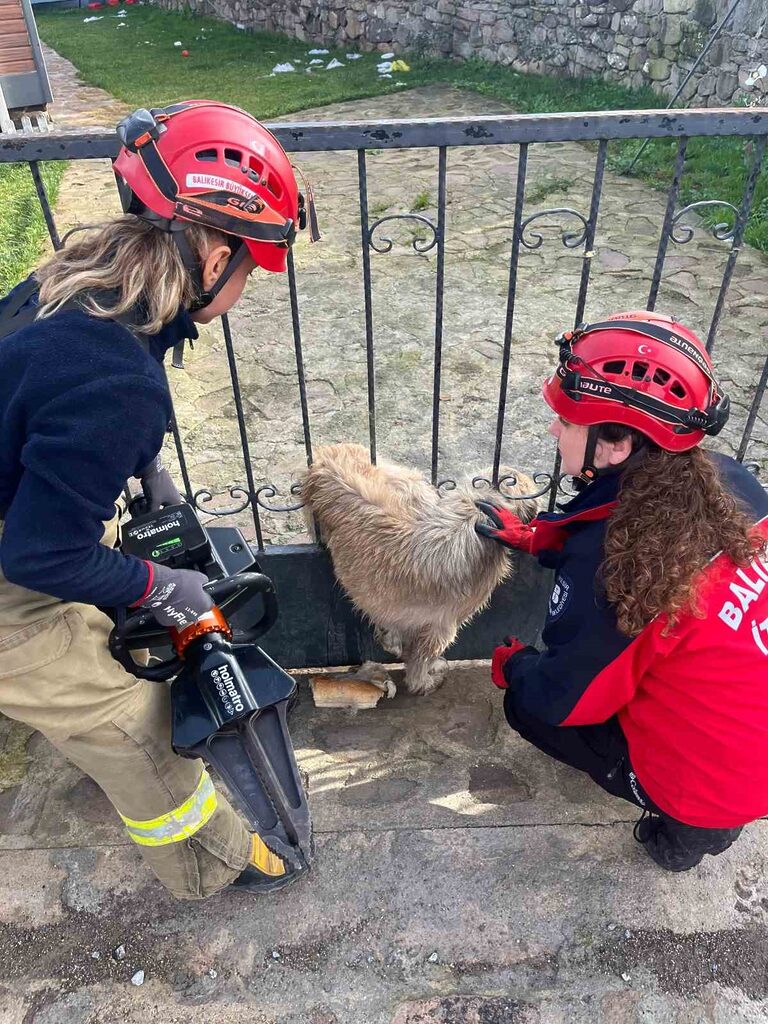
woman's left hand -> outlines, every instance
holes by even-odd
[[[491,668],[491,677],[493,684],[502,689],[508,689],[509,683],[504,674],[504,668],[510,658],[522,650],[526,649],[526,645],[518,639],[513,637],[506,637],[503,645],[496,647],[493,653]]]

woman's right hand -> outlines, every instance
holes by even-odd
[[[161,625],[181,630],[194,623],[213,607],[213,601],[203,586],[209,582],[205,574],[192,570],[168,568],[162,564],[146,561],[151,575],[148,592],[137,604],[151,612]]]
[[[508,548],[533,553],[536,529],[525,523],[517,516],[509,510],[486,501],[476,501],[475,505],[492,522],[492,527],[483,522],[476,522],[475,527],[476,532],[482,536],[491,539]]]

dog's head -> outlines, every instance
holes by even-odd
[[[526,523],[533,519],[544,508],[543,499],[536,493],[541,491],[542,485],[537,485],[529,475],[510,467],[503,466],[499,467],[499,487],[495,489],[490,482],[492,478],[492,470],[487,470],[474,479],[478,499],[511,511]]]

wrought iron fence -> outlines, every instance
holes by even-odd
[[[646,307],[654,310],[670,245],[686,245],[693,236],[693,228],[682,221],[687,214],[715,207],[731,210],[734,225],[718,224],[711,230],[716,239],[728,244],[727,258],[707,334],[707,350],[713,350],[753,201],[768,136],[768,112],[746,109],[527,115],[370,122],[276,124],[270,128],[290,153],[356,151],[360,233],[360,268],[364,305],[368,441],[373,462],[377,456],[376,352],[372,292],[372,253],[390,253],[394,241],[381,231],[390,222],[409,220],[423,231],[411,241],[416,253],[436,252],[431,420],[430,478],[438,489],[455,487],[454,480],[440,476],[441,400],[445,283],[447,152],[460,147],[514,146],[517,150],[516,188],[510,211],[512,236],[495,426],[492,484],[499,485],[517,304],[519,298],[518,273],[522,249],[536,250],[544,243],[538,223],[554,215],[574,225],[561,231],[562,245],[581,252],[581,272],[573,319],[574,325],[583,321],[588,295],[610,142],[629,139],[677,139],[677,149]],[[172,425],[185,490],[198,509],[212,516],[227,516],[250,510],[257,548],[266,549],[261,511],[288,512],[302,507],[294,486],[292,502],[276,504],[277,488],[271,483],[258,481],[253,471],[249,435],[230,323],[223,317],[223,332],[246,482],[229,490],[235,505],[213,509],[210,489],[193,490],[179,428]],[[437,220],[417,212],[370,216],[368,152],[412,148],[437,150]],[[595,154],[590,203],[584,211],[565,206],[529,211],[524,206],[530,146],[558,142],[590,143]],[[752,139],[750,162],[740,206],[711,198],[677,208],[689,139],[699,137]],[[118,144],[111,129],[0,137],[0,162],[26,162],[30,169],[53,245],[58,248],[61,243],[39,168],[40,161],[115,158]],[[312,429],[305,374],[297,275],[293,257],[289,254],[287,275],[304,451],[308,464],[312,461]],[[745,458],[768,382],[768,357],[750,398],[736,456]],[[567,488],[556,461],[552,470],[535,474],[540,493],[554,502],[558,488]]]

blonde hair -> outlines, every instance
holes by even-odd
[[[36,276],[40,285],[38,319],[49,317],[66,303],[76,300],[94,317],[110,319],[132,312],[137,329],[153,335],[178,315],[180,309],[189,307],[195,297],[194,283],[171,236],[130,213],[115,220],[78,235],[37,270]],[[223,233],[198,225],[191,225],[185,234],[193,251],[203,258],[213,245],[227,240]]]

